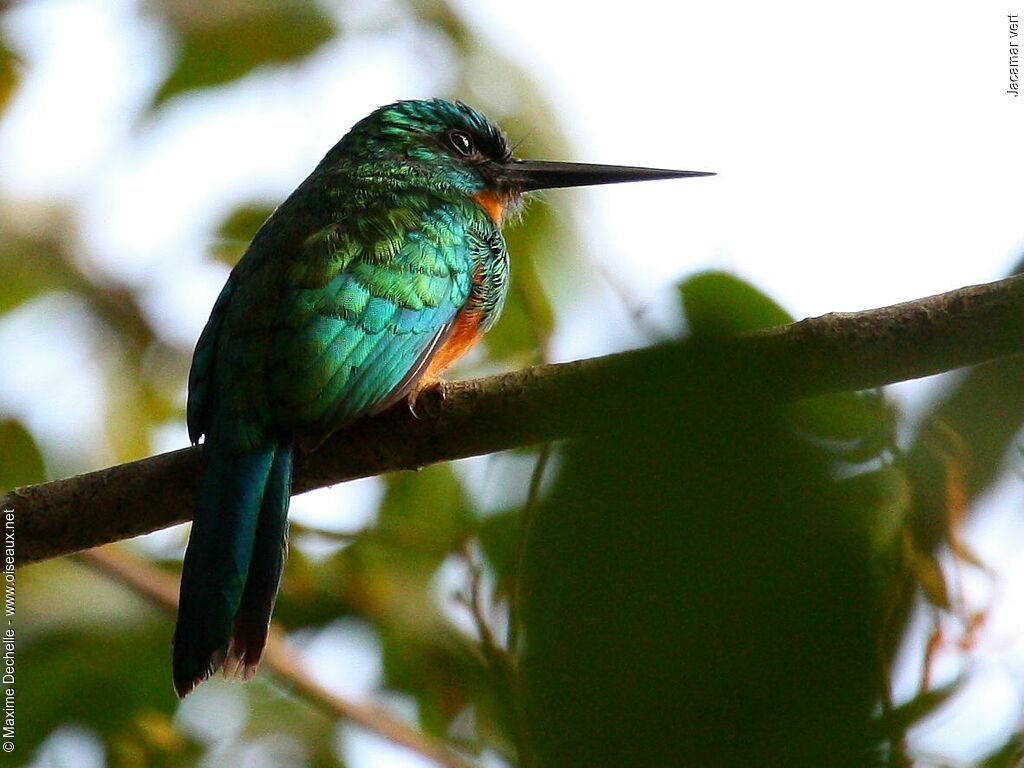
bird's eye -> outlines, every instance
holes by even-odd
[[[466,132],[459,130],[451,130],[446,135],[447,142],[455,151],[464,156],[469,156],[475,153],[474,143],[471,136]]]

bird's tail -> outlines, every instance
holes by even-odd
[[[231,453],[212,441],[204,446],[205,470],[182,572],[178,618],[174,638],[173,671],[175,689],[181,698],[223,666],[228,673],[251,677],[261,657],[286,555],[286,523],[290,494],[293,448],[289,445],[275,445],[244,453]]]

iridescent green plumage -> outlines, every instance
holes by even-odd
[[[441,110],[449,125],[457,119],[472,125],[484,119],[467,109],[442,102],[410,102],[389,107],[357,125],[261,229],[227,283],[197,349],[190,387],[189,429],[193,440],[210,431],[239,450],[256,448],[283,429],[289,434],[325,435],[398,394],[409,370],[440,341],[471,295],[476,274],[484,331],[498,318],[507,287],[508,259],[498,226],[471,196],[483,189],[483,182],[437,161],[438,149],[421,161],[387,162],[389,148],[416,158],[415,146],[382,142],[397,121],[406,140],[413,125],[431,137],[445,126],[409,117]],[[505,142],[492,126],[497,148]]]
[[[175,637],[175,685],[181,696],[225,661],[251,669],[258,663],[281,570],[293,441],[305,438],[314,443],[363,414],[375,412],[401,399],[417,382],[432,357],[448,337],[460,312],[474,312],[483,331],[497,319],[507,290],[508,259],[498,226],[473,198],[487,182],[461,161],[444,162],[439,136],[454,128],[470,132],[497,160],[508,156],[502,133],[469,108],[437,101],[399,103],[378,111],[354,127],[264,225],[228,279],[197,346],[189,383],[188,425],[193,442],[206,435],[207,466],[183,575],[179,619]]]
[[[400,102],[379,109],[353,127],[258,232],[222,290],[195,352],[189,380],[188,428],[193,443],[205,435],[204,474],[182,576],[180,608],[174,643],[174,687],[183,696],[222,665],[251,674],[260,659],[282,568],[294,444],[314,445],[355,419],[400,401],[428,370],[434,372],[452,362],[498,319],[508,288],[508,258],[499,227],[503,212],[525,191],[549,187],[695,175],[687,172],[519,161],[511,157],[503,132],[481,115],[463,104],[433,100]]]

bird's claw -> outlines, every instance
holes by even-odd
[[[448,383],[440,378],[420,383],[409,395],[408,400],[409,409],[414,418],[423,419],[435,415],[443,405],[447,395]]]

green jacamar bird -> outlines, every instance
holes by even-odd
[[[313,446],[354,420],[397,404],[462,356],[498,319],[509,287],[509,261],[500,225],[525,192],[550,188],[709,175],[697,172],[521,160],[514,157],[500,128],[464,103],[427,100],[399,102],[380,108],[356,124],[261,227],[221,291],[195,350],[189,380],[187,423],[193,444],[205,435],[200,491],[183,568],[173,662],[174,686],[181,697],[221,667],[251,677],[261,657],[286,555],[286,523],[295,446]]]

